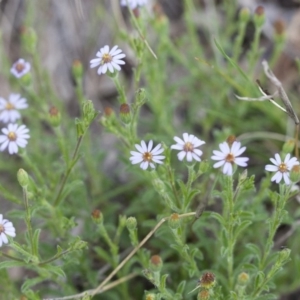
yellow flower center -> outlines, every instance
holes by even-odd
[[[184,151],[187,152],[193,152],[194,148],[193,144],[189,142],[188,142],[186,143],[185,143],[184,147]]]
[[[111,55],[107,53],[108,54],[104,54],[102,57],[102,64],[111,62],[112,60],[112,56]]]
[[[24,70],[25,66],[23,63],[17,63],[15,67],[15,69],[16,69],[18,73],[20,73]]]
[[[281,163],[278,168],[278,170],[282,173],[284,173],[288,171],[288,169],[285,163]]]
[[[227,161],[225,162],[234,163],[235,156],[231,153],[229,153],[225,159]]]
[[[5,107],[6,110],[11,110],[15,108],[13,104],[9,102],[8,101]]]
[[[10,141],[15,141],[17,138],[17,134],[16,136],[15,132],[9,132],[8,135],[7,135]]]
[[[0,224],[0,234],[4,232],[5,232],[5,228],[4,228],[3,224]]]
[[[152,153],[148,152],[145,152],[143,155],[143,159],[144,161],[148,161],[148,162],[152,161],[153,156]]]

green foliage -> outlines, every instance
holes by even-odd
[[[95,99],[87,100],[83,84],[85,72],[81,63],[77,62],[70,66],[76,84],[74,91],[77,101],[78,113],[75,118],[52,86],[49,75],[42,67],[38,47],[41,37],[34,29],[31,17],[26,19],[26,30],[21,37],[21,54],[32,62],[32,70],[27,77],[19,80],[8,75],[10,66],[3,65],[2,69],[13,90],[25,96],[30,107],[21,114],[31,136],[27,147],[14,156],[1,151],[0,171],[6,175],[0,185],[1,196],[13,206],[9,211],[0,211],[17,228],[16,235],[0,252],[1,292],[9,291],[11,299],[18,299],[23,295],[29,299],[58,298],[71,295],[83,299],[183,299],[202,299],[207,291],[211,299],[234,299],[245,300],[278,299],[279,294],[293,291],[300,283],[297,229],[292,227],[300,213],[293,200],[297,194],[292,185],[272,185],[270,175],[265,175],[264,168],[273,153],[279,153],[284,145],[284,155],[293,150],[293,143],[283,145],[273,139],[274,133],[281,134],[281,140],[285,140],[286,122],[287,116],[266,102],[238,101],[234,94],[245,97],[259,97],[259,91],[253,79],[255,69],[263,51],[259,44],[263,19],[244,10],[235,18],[234,3],[224,2],[221,7],[227,26],[217,23],[216,36],[209,26],[202,32],[206,43],[200,42],[197,28],[191,16],[204,11],[191,0],[185,0],[182,20],[186,29],[185,33],[171,38],[170,23],[165,14],[149,14],[141,8],[139,18],[129,9],[129,21],[138,35],[110,24],[118,41],[130,46],[136,61],[131,82],[124,80],[123,72],[107,74],[118,94],[111,106],[100,113],[95,109]],[[247,148],[245,155],[251,159],[246,170],[235,166],[231,177],[212,167],[211,152],[231,135],[235,135]],[[153,140],[155,145],[162,143],[164,163],[151,170],[142,170],[138,164],[131,165],[129,157],[141,140]],[[204,140],[202,161],[179,161],[171,148],[174,136],[181,136],[185,131]],[[277,243],[281,224],[290,224],[294,234],[285,242],[288,248],[280,249]],[[242,49],[247,25],[251,18],[254,23],[254,39],[249,49]],[[159,255],[163,263],[156,268],[148,264],[151,255]],[[22,269],[23,279],[10,279],[10,268]],[[270,66],[275,63],[284,41],[278,39]],[[205,283],[202,275],[211,272],[216,276],[213,283]],[[105,138],[108,134],[115,137],[117,142],[108,149]],[[94,14],[101,14],[104,8],[103,1],[98,1]],[[128,104],[124,115],[115,112],[122,104]],[[28,14],[38,13],[28,3]],[[106,164],[110,154],[118,159]],[[56,107],[49,116],[50,103]],[[132,86],[135,92],[133,97],[128,96]],[[238,37],[232,43],[233,33]],[[93,76],[98,76],[93,68]]]

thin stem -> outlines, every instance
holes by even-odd
[[[60,253],[55,255],[47,260],[44,261],[39,263],[38,266],[42,266],[47,264],[51,262],[56,260],[66,254],[70,252],[71,250],[68,249]]]
[[[10,255],[3,252],[0,252],[1,254],[1,256],[3,256],[12,260],[19,261],[20,262],[24,262],[25,263],[23,260],[16,257]]]
[[[180,206],[180,201],[178,197],[178,193],[175,186],[174,181],[173,175],[171,171],[170,165],[168,165],[167,168],[168,173],[170,182],[174,196],[176,200],[178,207]]]
[[[60,203],[62,199],[61,196],[62,193],[68,178],[77,160],[77,156],[79,148],[83,139],[83,136],[80,136],[77,141],[76,147],[70,164],[61,182],[61,186],[60,187],[57,195],[54,202],[54,206],[58,206]]]
[[[33,233],[31,223],[31,215],[29,207],[28,198],[27,187],[23,188],[23,198],[26,212],[26,216],[25,221],[27,226],[29,238],[29,240],[31,248],[31,254],[35,256],[37,256],[36,250],[34,246],[33,235]]]
[[[128,256],[119,264],[117,268],[113,270],[103,282],[95,289],[94,288],[94,292],[91,294],[92,296],[98,293],[106,284],[129,260],[150,238],[164,222],[168,220],[171,217],[168,217],[161,219],[158,223],[148,234],[139,244],[138,246],[134,248]],[[196,214],[195,212],[192,212],[180,215],[179,216],[180,218],[192,216]]]
[[[144,43],[145,45],[148,49],[155,59],[157,59],[157,57],[156,55],[148,43],[142,32],[142,30],[141,30],[136,18],[133,13],[131,9],[130,8],[128,9],[130,14],[133,21],[133,24],[135,28],[136,28],[141,39]],[[127,0],[127,4],[128,4],[128,0]],[[129,8],[129,5],[128,6]]]
[[[97,292],[97,294],[103,293],[103,292],[113,288],[114,287],[120,285],[120,284],[130,280],[138,275],[137,273],[133,273],[129,275],[128,275],[117,280],[111,283],[104,286],[101,291]],[[92,290],[88,290],[83,292],[79,294],[64,297],[56,298],[52,298],[42,299],[45,300],[70,300],[77,299],[81,298],[85,296],[94,295],[94,289]]]

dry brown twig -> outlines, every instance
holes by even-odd
[[[298,143],[299,125],[299,120],[295,111],[293,108],[291,103],[282,85],[282,84],[270,69],[267,61],[263,60],[262,65],[264,69],[264,73],[268,78],[275,86],[277,90],[272,96],[262,88],[259,81],[257,81],[258,87],[260,91],[263,96],[258,98],[242,97],[235,95],[239,100],[252,101],[263,101],[268,100],[278,108],[287,113],[290,118],[294,121],[296,127],[295,140],[295,145],[299,144]],[[275,95],[279,97],[283,103],[284,107],[281,106],[276,102],[274,100]],[[296,145],[295,149],[295,153],[297,158],[299,157],[298,152],[298,148]]]

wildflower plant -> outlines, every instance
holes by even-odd
[[[27,17],[18,32],[20,44],[15,45],[23,58],[15,62],[0,39],[1,79],[10,94],[8,100],[0,97],[0,171],[2,175],[0,185],[1,206],[0,219],[0,291],[8,299],[225,299],[257,300],[276,299],[299,286],[299,207],[297,183],[300,179],[297,134],[299,121],[293,104],[298,95],[275,76],[272,71],[284,46],[284,36],[277,32],[269,59],[260,65],[263,50],[259,43],[266,17],[264,8],[235,10],[237,6],[223,2],[202,7],[194,0],[182,0],[181,22],[184,32],[180,32],[158,1],[98,1],[93,8],[82,1],[83,9],[76,3],[81,18],[89,8],[89,22],[82,22],[82,32],[88,33],[82,40],[82,51],[71,51],[67,53],[96,53],[96,57],[65,57],[57,66],[67,66],[68,70],[52,74],[47,62],[57,57],[50,51],[46,60],[41,50],[47,30],[35,27],[39,9],[25,1]],[[244,45],[250,20],[254,33],[249,48]],[[265,89],[267,78],[277,91],[272,94]],[[207,18],[208,12],[221,13],[222,17]],[[13,268],[18,268],[19,277],[11,276]],[[93,25],[103,22],[96,35]],[[195,22],[195,12],[205,24]],[[278,105],[276,97],[281,99],[284,106]],[[40,7],[49,9],[46,1]],[[253,81],[254,75],[260,77],[258,82]],[[146,9],[136,10],[149,3]]]

